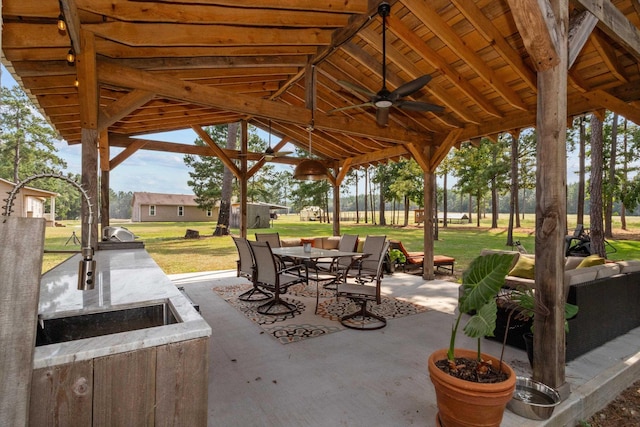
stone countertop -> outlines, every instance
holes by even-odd
[[[144,249],[97,251],[94,257],[96,261],[96,289],[84,291],[77,290],[78,267],[82,256],[75,255],[42,275],[38,315],[39,319],[46,319],[98,312],[112,311],[157,303],[169,302],[173,307],[176,315],[181,322],[173,324],[35,347],[34,356],[34,369],[46,367],[144,348],[209,336],[211,335],[211,328],[186,298],[169,279]]]

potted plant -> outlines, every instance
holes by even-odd
[[[485,336],[491,336],[495,328],[497,313],[496,297],[512,265],[514,254],[491,254],[475,258],[462,276],[462,290],[459,300],[459,312],[452,329],[449,347],[435,351],[429,356],[428,366],[431,380],[435,388],[438,408],[437,425],[449,427],[493,426],[499,427],[506,405],[512,397],[516,381],[515,371],[501,360],[481,352],[481,339]],[[455,342],[458,329],[463,313],[474,313],[462,329],[468,337],[477,338],[477,350],[456,349]]]
[[[527,321],[528,320],[532,321],[531,327],[529,332],[524,333],[523,338],[525,342],[527,354],[531,367],[533,367],[533,334],[534,330],[533,325],[534,315],[546,316],[549,312],[548,308],[535,295],[534,289],[526,288],[520,288],[503,295],[503,305],[509,312],[509,321],[512,316],[516,319]],[[579,308],[578,306],[570,303],[565,303],[564,308],[565,320],[564,325],[565,333],[569,333],[569,327],[568,320],[577,315]]]

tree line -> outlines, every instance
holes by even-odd
[[[510,229],[520,227],[520,214],[532,211],[535,205],[535,171],[536,135],[534,129],[526,129],[516,134],[507,134],[466,142],[451,150],[436,171],[443,181],[436,190],[436,209],[442,213],[466,211],[479,222],[480,215],[491,214],[492,226],[496,227],[499,213],[510,214]],[[578,222],[593,227],[602,221],[602,234],[611,238],[612,215],[619,215],[624,229],[626,215],[635,213],[640,199],[640,177],[637,172],[640,153],[640,127],[616,114],[608,112],[601,117],[592,115],[575,118],[567,133],[567,154],[578,161],[576,182],[567,185],[567,211],[578,215]],[[20,88],[1,88],[0,123],[0,177],[16,182],[38,173],[49,172],[64,174],[79,182],[81,176],[65,173],[66,163],[56,153],[57,135]],[[424,174],[412,158],[398,161],[349,171],[340,189],[341,210],[357,212],[357,219],[386,226],[389,216],[394,224],[408,225],[411,209],[422,208]],[[249,202],[264,202],[290,206],[296,212],[307,206],[320,206],[325,212],[324,221],[329,221],[333,197],[329,181],[298,181],[293,179],[291,170],[276,167],[267,161],[247,182],[247,197]],[[222,215],[215,233],[224,234],[228,231],[228,213],[232,198],[240,196],[238,182],[218,158],[186,155],[184,159],[190,175],[189,183],[201,208],[206,209],[220,202]],[[34,181],[34,186],[61,194],[56,199],[57,219],[71,219],[80,217],[81,196],[62,180],[43,179]],[[239,149],[239,124],[209,127],[205,130],[211,139],[223,148]],[[110,215],[114,218],[131,218],[132,192],[110,190]],[[270,135],[266,141],[260,137],[256,128],[249,126],[249,151],[262,152],[271,146]],[[312,157],[307,151],[296,148],[297,156]],[[205,145],[205,141],[198,137],[194,144]]]

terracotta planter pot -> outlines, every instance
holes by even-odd
[[[428,365],[430,376],[436,392],[437,402],[439,412],[437,416],[437,425],[445,427],[499,427],[507,404],[511,399],[515,388],[516,378],[515,372],[506,364],[502,362],[502,370],[508,373],[509,377],[505,382],[491,384],[479,383],[467,381],[452,377],[441,370],[435,365],[436,361],[446,359],[448,349],[440,349],[430,355]],[[455,357],[475,358],[477,353],[471,350],[461,349],[455,349]],[[499,360],[488,355],[482,354],[483,360],[492,360],[493,366],[498,366]]]

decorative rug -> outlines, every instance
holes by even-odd
[[[334,297],[335,291],[321,289],[317,315],[314,313],[316,301],[316,293],[315,284],[310,285],[300,284],[292,286],[282,299],[297,306],[295,312],[287,315],[260,315],[255,309],[266,301],[249,302],[239,300],[238,296],[251,288],[252,284],[237,284],[233,285],[213,287],[213,291],[276,339],[283,344],[291,343],[340,331],[346,328],[338,321],[342,316],[359,310],[359,306],[349,299],[342,297],[339,301]],[[383,296],[381,304],[371,304],[369,307],[372,312],[389,319],[402,317],[428,311],[427,307],[422,306],[398,299]]]

